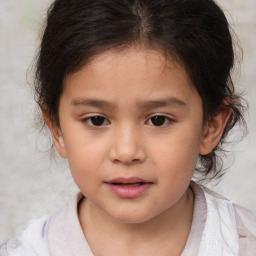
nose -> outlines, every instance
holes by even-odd
[[[110,158],[112,162],[117,163],[121,163],[125,165],[131,165],[137,163],[141,163],[145,161],[146,156],[142,141],[141,134],[137,131],[131,127],[128,126],[121,128],[114,131],[111,150],[110,151]]]

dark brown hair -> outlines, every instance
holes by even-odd
[[[217,151],[222,149],[222,145],[227,135],[237,122],[243,122],[241,98],[235,92],[230,73],[234,63],[234,54],[232,38],[227,20],[221,8],[212,0],[71,0],[55,0],[48,10],[46,25],[43,34],[36,67],[36,79],[35,83],[36,99],[40,107],[48,113],[55,125],[59,126],[58,106],[63,89],[63,82],[66,76],[79,70],[95,56],[109,50],[123,50],[134,45],[141,44],[149,48],[161,50],[168,55],[175,56],[180,63],[184,66],[192,82],[203,101],[204,120],[207,121],[217,114],[224,107],[229,107],[232,111],[231,115],[220,142],[210,154],[199,156],[199,162],[198,169],[204,177],[221,177],[221,159],[217,155]]]

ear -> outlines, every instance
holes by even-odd
[[[204,129],[203,136],[201,142],[199,153],[201,155],[206,155],[210,153],[217,145],[221,139],[223,132],[230,117],[231,113],[231,109],[228,107],[224,107],[217,115],[210,120],[209,120]]]
[[[62,133],[60,128],[55,124],[54,123],[46,111],[42,110],[42,114],[45,121],[52,135],[54,145],[59,154],[62,158],[67,158],[67,154],[65,145]]]

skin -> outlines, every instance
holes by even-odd
[[[202,101],[183,68],[172,58],[167,59],[158,51],[143,49],[134,47],[121,52],[107,52],[95,58],[78,72],[67,77],[64,84],[64,90],[60,99],[59,109],[60,127],[56,127],[44,112],[45,119],[52,133],[55,146],[61,156],[68,159],[71,172],[76,183],[86,198],[79,205],[79,219],[87,241],[95,255],[176,255],[180,255],[185,246],[191,226],[193,214],[193,193],[189,188],[199,154],[208,154],[218,143],[230,114],[229,110],[222,111],[214,118],[204,125],[203,118]],[[136,198],[123,198],[113,193],[106,182],[117,177],[137,177],[151,182],[150,187]],[[137,102],[159,101],[167,98],[171,100],[169,105],[156,106],[151,104],[143,107]],[[109,102],[109,106],[88,105],[86,99],[103,100]],[[95,127],[92,122],[91,116],[101,116],[105,118],[103,124]],[[157,127],[151,118],[155,116],[165,116],[163,124]]]

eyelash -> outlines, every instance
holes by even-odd
[[[82,122],[87,124],[88,125],[92,127],[99,128],[103,126],[104,126],[104,124],[107,119],[104,117],[99,115],[97,116],[93,116],[82,119]],[[165,118],[165,122],[164,122],[165,124],[167,119],[168,123],[169,124],[159,126],[155,125],[150,125],[158,128],[162,128],[167,127],[173,123],[174,123],[174,120],[171,118],[164,115],[155,115],[153,116],[152,116],[146,121],[150,120],[155,117],[163,117]],[[104,123],[102,125],[96,126],[98,125],[89,124],[89,121],[93,118],[97,118],[95,117],[99,117],[104,119]]]

